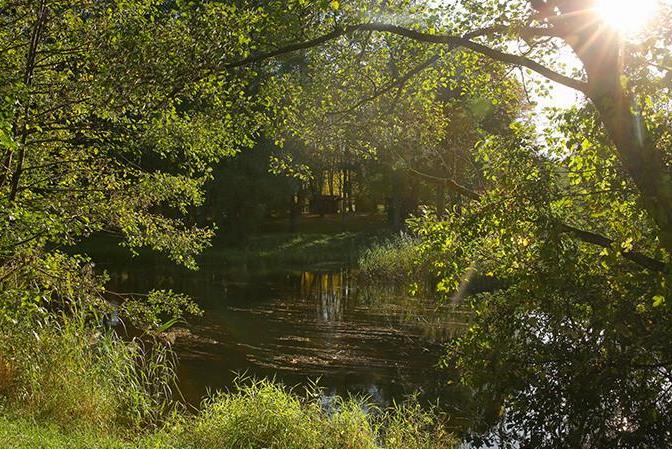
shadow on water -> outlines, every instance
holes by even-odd
[[[113,291],[142,293],[154,288],[170,289],[191,294],[205,311],[204,316],[190,320],[186,328],[173,329],[174,347],[179,357],[178,375],[182,394],[189,403],[197,405],[208,391],[231,388],[240,373],[256,377],[271,377],[290,385],[306,385],[317,379],[327,395],[365,395],[374,403],[385,406],[416,393],[422,401],[439,401],[446,410],[459,417],[464,394],[451,384],[455,373],[435,367],[444,350],[443,344],[458,333],[464,324],[460,312],[432,301],[422,301],[384,289],[358,287],[356,271],[332,265],[322,265],[313,270],[261,269],[249,266],[226,268],[211,260],[194,273],[167,264],[127,261],[102,264],[111,278],[110,287]]]

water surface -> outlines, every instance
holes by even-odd
[[[424,301],[398,293],[358,285],[356,271],[334,264],[323,264],[293,269],[277,267],[227,266],[210,259],[195,273],[158,261],[137,260],[102,264],[111,276],[111,289],[120,292],[144,293],[154,288],[171,289],[192,295],[205,311],[204,317],[192,318],[184,328],[176,329],[172,336],[179,359],[178,374],[182,393],[187,401],[195,405],[210,391],[232,387],[235,377],[243,373],[255,377],[271,377],[290,385],[308,384],[318,379],[327,394],[348,394],[365,395],[373,402],[384,406],[414,393],[424,400],[440,400],[448,410],[460,410],[460,392],[449,386],[452,372],[435,367],[444,351],[443,344],[461,329],[462,317],[459,312],[440,306],[434,301]]]

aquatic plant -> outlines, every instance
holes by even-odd
[[[427,283],[430,277],[429,273],[418,263],[417,250],[420,240],[410,235],[402,232],[376,242],[361,253],[358,263],[361,277],[365,280],[377,283],[391,283],[397,285],[407,285],[413,283]]]

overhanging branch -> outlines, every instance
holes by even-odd
[[[563,232],[571,235],[584,242],[607,248],[613,248],[615,241],[599,234],[579,229],[563,223],[560,226]],[[668,266],[664,263],[638,252],[632,251],[627,251],[623,249],[619,251],[623,257],[653,271],[664,272],[668,272]]]
[[[351,34],[357,31],[369,31],[384,32],[399,35],[420,42],[449,45],[454,48],[461,47],[466,48],[498,61],[528,68],[553,81],[579,91],[587,93],[587,83],[559,73],[527,57],[506,53],[489,47],[471,40],[472,38],[501,32],[500,27],[492,27],[475,30],[462,36],[441,34],[431,34],[386,23],[370,22],[339,28],[310,40],[289,44],[273,51],[257,53],[241,60],[225,64],[224,68],[228,69],[240,67],[296,51],[315,47],[343,36]],[[551,33],[551,29],[531,29],[537,33],[546,32]]]
[[[375,23],[359,24],[358,29],[386,32],[403,36],[418,41],[437,44],[447,44],[456,47],[462,47],[467,48],[495,60],[510,64],[526,67],[553,81],[579,91],[583,92],[587,92],[587,83],[561,74],[533,60],[526,57],[502,52],[471,40],[467,37],[441,34],[430,34],[394,25],[373,22]]]
[[[616,242],[612,239],[596,233],[580,229],[563,223],[559,223],[559,227],[561,232],[572,236],[580,241],[605,248],[612,249]],[[663,262],[636,251],[627,251],[623,249],[619,252],[624,258],[652,271],[665,273],[669,271],[668,265]],[[444,178],[421,172],[412,168],[412,172],[429,180],[444,185],[451,190],[470,199],[479,200],[483,195],[462,185],[450,178]]]

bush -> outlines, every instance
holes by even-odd
[[[260,381],[244,387],[237,393],[219,394],[205,401],[201,415],[195,420],[192,432],[188,435],[187,440],[195,448],[248,449],[258,448],[277,449],[307,449],[319,447],[321,435],[314,410],[304,408],[297,397],[287,393],[283,388],[268,381]]]
[[[319,391],[311,394],[312,399],[304,399],[282,386],[266,380],[248,382],[235,393],[222,393],[206,401],[203,411],[195,420],[193,427],[186,440],[192,448],[243,449],[265,448],[270,449],[376,449],[376,433],[373,425],[360,403],[354,400],[335,399],[330,410],[324,409],[319,401]]]
[[[420,449],[445,449],[458,447],[458,442],[452,434],[448,432],[445,427],[437,423],[437,413],[436,409],[424,410],[416,401],[412,400],[406,403],[396,406],[386,416],[384,439],[384,448],[389,449],[403,449],[407,448]]]
[[[239,449],[377,449],[382,447],[392,449],[447,449],[457,447],[457,441],[445,430],[435,410],[425,411],[415,402],[382,411],[353,398],[347,399],[335,398],[326,410],[321,403],[319,392],[313,392],[305,401],[286,388],[267,380],[249,382],[235,393],[220,394],[207,401],[201,414],[194,419],[193,427],[185,435],[185,441],[190,448]]]

